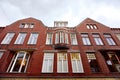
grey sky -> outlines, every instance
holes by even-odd
[[[41,20],[45,25],[49,26],[53,26],[53,22],[56,20],[59,20],[68,21],[69,25],[67,26],[75,26],[79,24],[81,22],[86,18],[88,17],[104,24],[110,27],[120,27],[120,0],[22,0],[0,0],[0,26],[3,26],[8,25],[18,20],[25,18],[32,17]]]

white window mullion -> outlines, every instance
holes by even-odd
[[[51,65],[49,63],[49,58],[47,61],[47,65]],[[49,67],[47,67],[47,71],[45,72],[49,72]]]
[[[65,43],[68,44],[68,35],[69,34],[65,33]]]
[[[62,65],[61,63],[62,68],[62,72],[64,72],[64,68],[63,61],[62,59],[61,61]]]
[[[56,36],[55,41],[56,44],[59,43],[59,33],[54,34],[56,35],[55,38]]]
[[[75,59],[75,64],[77,72],[79,72],[78,69],[77,59],[76,61]]]

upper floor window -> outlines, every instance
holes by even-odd
[[[58,32],[54,35],[56,35],[55,38],[55,42],[56,44],[60,43],[64,43],[68,44],[68,34],[64,32],[60,31],[62,32]]]
[[[9,44],[14,36],[16,34],[14,33],[10,32],[12,33],[7,33],[7,34],[1,43],[2,44]]]
[[[80,54],[78,53],[71,53],[71,56],[72,68],[73,73],[83,73],[84,72],[82,63]]]
[[[26,72],[27,65],[29,60],[30,55],[26,52],[22,51],[21,51],[16,54],[14,56],[8,68],[7,72],[14,72],[18,73],[22,72]]]
[[[4,53],[3,51],[0,51],[0,59],[1,59]]]
[[[28,43],[29,44],[36,44],[38,37],[38,33],[31,33]]]
[[[20,28],[33,28],[34,26],[34,24],[32,23],[21,23],[19,27]]]
[[[54,53],[44,53],[44,57],[43,61],[42,72],[45,73],[49,73],[53,72],[53,67],[54,57]]]
[[[47,33],[46,44],[48,45],[52,44],[52,42],[53,34],[51,33]]]
[[[86,25],[87,29],[98,29],[96,25],[97,24],[88,24]]]
[[[106,39],[109,45],[116,45],[116,44],[112,38],[110,34],[104,34],[104,36]]]
[[[93,34],[93,37],[96,43],[96,45],[103,45],[103,43],[99,35],[100,34]]]
[[[19,33],[19,34],[14,44],[23,44],[25,38],[27,33]]]
[[[91,45],[91,43],[87,33],[82,33],[81,36],[82,36],[82,40],[84,45]]]
[[[78,44],[77,41],[76,34],[75,33],[71,33],[70,35],[71,41],[71,45],[77,45]]]
[[[87,53],[88,63],[89,61],[90,68],[92,72],[100,72],[100,68],[98,62],[96,58],[95,53],[91,52],[93,53]]]
[[[118,39],[120,40],[120,33],[116,33],[118,34],[115,34]]]
[[[67,53],[57,53],[57,72],[60,73],[67,73],[68,71],[68,62]]]

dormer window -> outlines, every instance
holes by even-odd
[[[86,25],[87,29],[98,29],[96,25],[97,24],[88,24]]]
[[[67,21],[54,21],[54,27],[67,27],[68,23]]]
[[[20,28],[33,28],[34,27],[34,23],[21,23],[19,27]]]

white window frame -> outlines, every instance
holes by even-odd
[[[30,37],[27,44],[36,44],[37,43],[38,35],[40,34],[36,33],[31,33]]]
[[[46,43],[47,45],[51,45],[53,40],[53,34],[51,33],[47,33]]]
[[[107,42],[108,42],[109,45],[116,45],[115,41],[113,39],[110,34],[104,34],[105,37]]]
[[[58,44],[59,42],[59,35],[58,31],[55,35],[55,44]]]
[[[84,45],[91,45],[91,43],[89,37],[87,33],[81,33],[82,39]]]
[[[68,73],[68,60],[67,53],[57,53],[57,72],[60,73]],[[64,58],[64,56],[63,56],[59,56],[63,54],[64,55],[65,55],[65,57],[67,59],[62,59]],[[66,67],[66,71],[64,70]],[[59,61],[59,59],[60,59],[60,60]],[[61,63],[61,64],[60,65],[60,63]],[[60,69],[61,69],[61,70],[60,71]],[[63,57],[63,58],[62,58],[62,57]]]
[[[68,39],[68,33],[65,33],[65,43],[68,44],[69,44]]]
[[[28,53],[24,51],[19,51],[18,53],[14,55],[9,66],[7,70],[7,72],[14,73],[21,73],[22,68],[22,64],[24,64],[25,59],[27,53],[28,55]],[[18,72],[14,71],[13,70],[15,66],[16,62],[18,58],[18,55],[22,52],[24,53],[24,58],[23,56],[22,61],[19,69]],[[28,57],[26,65],[23,73],[25,73],[28,65],[29,60],[30,56],[30,53],[29,56],[29,57]]]
[[[14,36],[16,34],[12,32],[8,33],[7,33],[5,37],[1,43],[2,44],[9,44]]]
[[[14,44],[23,44],[27,34],[28,33],[20,32]],[[23,34],[24,34],[24,35],[23,36]]]
[[[99,35],[100,34],[93,34],[93,37],[96,43],[96,45],[104,45],[102,40]]]
[[[54,61],[54,53],[44,53],[44,56],[42,68],[42,73],[53,73],[53,69]],[[49,70],[50,69],[52,70]]]
[[[73,73],[84,73],[82,62],[81,58],[80,53],[70,53],[71,57],[72,70]],[[73,58],[72,54],[76,54],[79,59],[77,59]],[[74,63],[75,61],[75,65]],[[76,72],[75,70],[76,68]]]
[[[70,34],[71,40],[71,45],[78,45],[77,38],[76,37],[76,33],[72,33]]]

